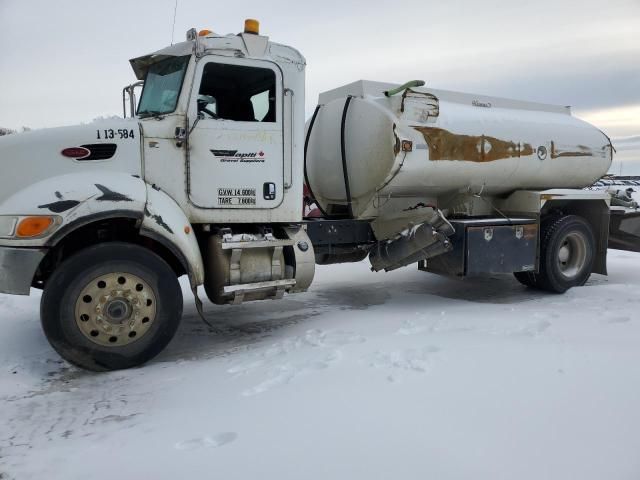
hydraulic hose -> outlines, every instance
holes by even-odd
[[[341,152],[346,196],[347,197],[349,218],[354,218],[353,211],[351,194],[349,180],[348,169],[346,159],[345,134],[346,126],[346,119],[350,103],[353,98],[352,96],[348,96],[346,100],[345,105],[343,111],[341,125]]]

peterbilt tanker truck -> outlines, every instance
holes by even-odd
[[[169,343],[178,326],[184,304],[178,277],[187,275],[200,313],[199,286],[215,305],[272,299],[309,289],[316,265],[360,261],[368,257],[373,271],[388,271],[415,263],[423,271],[459,277],[510,274],[529,287],[559,293],[584,284],[592,272],[606,274],[610,197],[606,192],[582,190],[608,171],[614,150],[607,136],[592,126],[571,116],[569,108],[430,89],[418,80],[402,85],[360,81],[321,94],[315,112],[305,126],[305,60],[299,52],[260,34],[257,22],[249,20],[240,34],[223,35],[191,29],[185,41],[129,61],[139,81],[123,89],[124,118],[12,135],[0,139],[0,292],[27,296],[32,288],[42,289],[41,317],[44,333],[55,350],[70,363],[95,371],[127,368],[149,361]]]

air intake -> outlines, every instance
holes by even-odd
[[[104,143],[100,144],[94,144],[82,145],[82,147],[87,149],[92,153],[88,156],[77,160],[81,161],[104,160],[112,158],[114,156],[117,149],[117,144],[111,143]]]

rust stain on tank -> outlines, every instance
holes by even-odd
[[[570,147],[558,146],[553,140],[551,143],[551,158],[553,159],[563,157],[574,157],[591,156],[595,156],[593,151],[590,147],[583,145],[578,145]]]
[[[470,135],[456,134],[441,128],[415,126],[414,128],[423,134],[429,149],[430,159],[434,161],[446,160],[479,162],[480,163],[532,155],[535,153],[531,144],[505,140],[490,136],[482,135],[478,136]]]

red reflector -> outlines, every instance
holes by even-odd
[[[81,159],[89,156],[92,153],[87,148],[81,147],[70,147],[62,150],[61,153],[64,156],[77,159]]]

